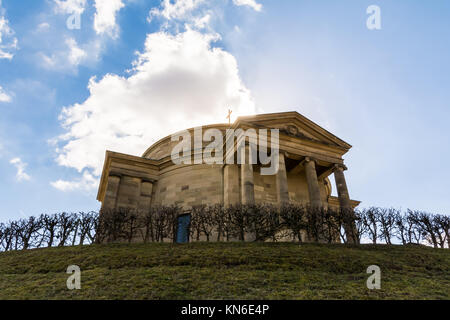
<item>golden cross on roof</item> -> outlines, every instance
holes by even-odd
[[[228,112],[228,116],[225,118],[228,118],[230,126],[231,124],[231,118],[232,110],[229,109]]]

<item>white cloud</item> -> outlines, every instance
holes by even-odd
[[[125,6],[124,1],[126,0],[94,0],[94,7],[97,9],[94,17],[94,23],[93,27],[97,34],[106,34],[113,38],[117,38],[119,29],[116,20],[117,13]],[[76,13],[81,15],[85,11],[87,4],[87,0],[54,0],[55,4],[55,12],[62,14],[71,14]]]
[[[150,12],[149,20],[156,16],[161,16],[168,20],[185,18],[186,15],[191,12],[205,2],[205,0],[175,0],[172,4],[171,0],[163,0],[159,8],[153,8]]]
[[[210,14],[206,14],[205,16],[198,18],[194,18],[194,26],[199,29],[202,29],[208,26],[210,22],[211,18],[211,16]]]
[[[94,41],[86,44],[82,47],[79,46],[75,39],[69,37],[64,40],[64,47],[50,55],[42,53],[39,54],[43,63],[43,67],[57,71],[75,71],[79,65],[86,65],[97,60],[100,50],[100,41]]]
[[[64,108],[60,116],[61,123],[66,133],[56,138],[57,164],[77,169],[82,174],[82,178],[72,181],[60,180],[52,183],[53,187],[66,191],[82,189],[86,190],[96,188],[103,164],[105,149],[137,155],[141,155],[152,143],[165,136],[185,128],[212,123],[225,122],[227,109],[232,108],[234,117],[241,115],[255,113],[256,109],[250,91],[245,87],[240,78],[236,60],[231,54],[212,45],[221,38],[212,31],[210,24],[212,18],[222,17],[221,9],[204,0],[163,0],[160,6],[151,10],[149,14],[149,20],[155,17],[163,18],[161,30],[172,30],[175,34],[161,31],[147,35],[143,53],[138,53],[129,77],[107,74],[102,79],[91,78],[88,87],[91,95],[84,101]],[[112,3],[96,0],[97,10],[95,28],[98,33],[106,32],[113,37],[117,35],[116,14],[123,6],[123,0]],[[260,10],[261,6],[255,3],[254,10]],[[236,4],[253,6],[253,2]],[[99,19],[101,12],[105,13],[104,20]]]
[[[62,191],[67,192],[76,190],[80,190],[89,191],[98,188],[98,178],[95,177],[87,171],[84,171],[81,178],[74,181],[70,181],[60,180],[50,183],[55,188]]]
[[[37,27],[37,31],[41,32],[46,31],[50,28],[50,24],[47,22],[42,22],[44,23],[40,23]]]
[[[262,5],[254,0],[233,0],[233,3],[238,6],[248,6],[255,10],[256,11],[261,11],[262,7]]]
[[[69,14],[77,13],[78,14],[82,14],[85,10],[87,0],[54,0],[56,6],[55,7],[55,11],[56,13]]]
[[[225,1],[214,0],[163,0],[159,6],[150,10],[148,18],[148,22],[152,22],[154,18],[161,18],[166,20],[162,24],[162,29],[168,30],[173,26],[177,32],[185,26],[199,30],[206,29],[211,33],[210,22],[212,18],[223,18]],[[257,11],[261,11],[262,5],[253,0],[233,0],[233,4],[237,6],[247,6],[252,8]]]
[[[10,164],[14,165],[15,166],[17,171],[16,176],[17,180],[20,181],[27,181],[31,179],[31,178],[25,171],[27,164],[23,162],[22,161],[20,158],[15,158],[10,160]]]
[[[66,44],[69,49],[69,53],[68,58],[69,62],[73,65],[79,65],[82,60],[86,58],[87,55],[85,51],[78,47],[77,43],[73,38],[69,38],[66,40]]]
[[[11,97],[5,92],[1,86],[0,87],[0,102],[11,102]]]
[[[5,16],[5,11],[2,7],[2,2],[0,1],[0,59],[6,59],[10,60],[14,57],[14,52],[18,46],[18,40],[14,36],[14,31],[10,28],[9,23]]]
[[[100,175],[106,149],[130,154],[141,155],[155,140],[188,127],[226,121],[226,111],[230,106],[233,110],[233,115],[253,114],[255,110],[254,102],[249,91],[243,84],[240,78],[236,60],[231,54],[219,48],[212,48],[211,44],[218,39],[217,35],[203,34],[188,28],[185,32],[174,35],[162,32],[147,35],[144,52],[139,54],[131,76],[123,77],[113,74],[108,74],[99,80],[91,79],[89,86],[90,96],[83,102],[64,108],[60,117],[63,126],[67,132],[58,138],[61,147],[56,150],[58,154],[57,161],[60,165],[75,168],[80,172],[89,172],[96,177]],[[69,184],[60,182],[56,184],[63,188]],[[85,185],[75,181],[74,187]]]
[[[119,10],[125,6],[122,0],[95,0],[96,12],[94,22],[94,28],[97,34],[101,34],[105,33],[113,38],[117,38],[119,29],[116,23],[116,16]]]
[[[79,66],[93,67],[100,59],[107,39],[103,37],[99,37],[98,34],[105,33],[114,38],[118,33],[118,28],[116,24],[116,12],[125,5],[122,4],[127,0],[95,0],[91,1],[83,0],[54,0],[54,13],[67,15],[78,14],[83,14],[91,3],[96,8],[96,12],[93,18],[94,22],[93,28],[96,32],[90,34],[81,41],[75,40],[73,32],[64,32],[60,33],[56,41],[52,38],[52,46],[46,50],[36,53],[42,67],[54,71],[61,72],[76,73]],[[50,27],[48,22],[44,22],[38,25],[37,32],[47,31]],[[52,37],[52,34],[48,34],[48,37]],[[86,19],[80,21],[88,21]]]

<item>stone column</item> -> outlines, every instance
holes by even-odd
[[[308,187],[309,192],[310,204],[311,206],[316,207],[322,207],[322,204],[320,191],[315,164],[314,160],[311,159],[307,157],[305,159],[305,169]]]
[[[118,192],[121,178],[118,176],[109,176],[108,178],[106,190],[104,199],[102,205],[102,209],[109,210],[115,209],[116,208]]]
[[[285,158],[284,153],[280,153],[279,156],[279,166],[278,171],[276,174],[276,178],[277,198],[279,206],[289,203],[289,198],[288,185],[286,169],[285,162]]]
[[[353,209],[351,206],[350,199],[345,178],[344,172],[347,168],[343,165],[335,165],[334,173],[337,189],[338,196],[341,210],[345,210],[343,211],[350,215],[346,217],[346,221],[344,224],[344,229],[346,233],[348,243],[357,243],[357,239],[355,235],[356,233],[356,228],[355,223],[353,217]]]
[[[151,206],[152,195],[153,187],[153,183],[148,181],[142,181],[140,190],[141,189],[138,207],[139,212],[140,211],[145,212],[149,210]]]
[[[224,168],[224,207],[229,207],[230,205],[239,204],[239,169],[237,165],[233,164],[227,164]]]
[[[241,148],[240,153],[241,151],[241,158],[244,163],[241,164],[241,196],[242,204],[247,205],[252,205],[255,203],[254,188],[253,165],[250,158],[249,146],[245,146],[245,148]],[[244,161],[245,158],[245,163]]]

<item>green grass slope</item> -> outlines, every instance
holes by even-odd
[[[359,246],[277,243],[194,243],[185,245],[163,244],[120,244],[40,249],[17,252],[0,253],[0,299],[450,299],[450,250],[429,248],[420,246],[407,246],[363,245]],[[381,290],[368,290],[366,286],[366,268],[374,264],[381,268]],[[66,286],[68,265],[78,265],[81,269],[81,290],[68,290]]]

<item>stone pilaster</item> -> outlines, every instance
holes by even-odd
[[[315,164],[314,160],[311,159],[307,157],[304,164],[308,187],[309,192],[310,204],[311,206],[316,207],[322,207],[322,204],[320,190],[317,175]]]
[[[239,170],[238,165],[232,164],[227,164],[224,168],[224,204],[226,208],[231,205],[238,204],[240,199],[239,192]]]
[[[276,179],[277,197],[278,203],[279,205],[283,205],[289,203],[289,198],[288,185],[286,169],[284,153],[280,153],[279,156],[279,166],[278,171],[276,174]]]
[[[141,179],[139,178],[128,176],[122,176],[119,188],[117,203],[117,207],[122,208],[137,209],[140,197],[140,193]]]
[[[255,202],[254,188],[253,165],[251,162],[249,150],[249,145],[239,151],[245,154],[241,154],[241,159],[245,159],[245,163],[241,163],[241,196],[242,204],[247,205],[253,205]]]
[[[153,187],[153,183],[148,181],[142,181],[140,190],[140,194],[138,208],[139,211],[145,212],[149,210],[151,206]]]
[[[357,243],[357,239],[355,236],[356,228],[355,223],[353,217],[353,209],[351,206],[349,194],[345,178],[344,171],[347,168],[343,165],[335,165],[334,173],[337,189],[338,196],[341,210],[345,210],[348,215],[345,223],[344,224],[344,229],[346,233],[348,243]]]
[[[115,209],[116,208],[118,192],[121,178],[118,176],[109,176],[108,179],[105,196],[102,205],[102,209],[107,210]]]

